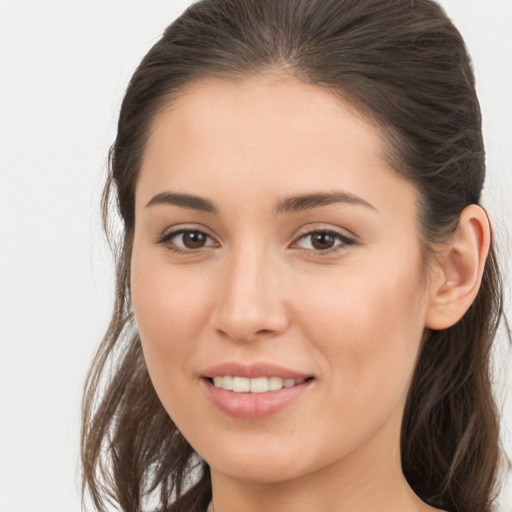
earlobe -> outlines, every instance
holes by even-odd
[[[437,260],[435,275],[430,284],[431,290],[429,307],[426,318],[426,327],[436,330],[444,329],[450,327],[459,321],[472,304],[479,290],[487,257],[489,253],[491,237],[489,221],[486,212],[479,206],[474,204],[465,208],[460,217],[457,231],[451,240],[445,244]]]

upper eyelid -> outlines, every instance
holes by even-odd
[[[326,233],[334,235],[337,235],[343,238],[352,238],[352,236],[348,235],[341,231],[336,229],[330,228],[319,228],[315,229],[309,230],[297,236],[297,238],[300,238],[314,234],[321,233]]]
[[[338,237],[342,245],[343,243],[348,244],[352,244],[356,242],[354,238],[346,235],[336,230],[320,229],[314,230],[308,231],[296,237],[292,243],[293,244],[297,243],[300,240],[319,233],[326,233],[335,237]]]
[[[195,233],[200,233],[213,240],[215,240],[215,238],[208,233],[204,231],[196,229],[190,229],[184,228],[186,229],[181,229],[175,230],[165,234],[162,238],[167,239],[173,238],[180,235],[190,232]]]
[[[336,226],[331,225],[327,225],[319,223],[315,223],[315,225],[307,225],[300,228],[295,232],[293,236],[295,240],[308,235],[315,233],[322,232],[326,232],[339,235],[341,237],[355,241],[358,241],[358,236],[350,230]]]
[[[179,224],[174,226],[170,226],[163,230],[160,235],[156,236],[158,240],[166,238],[185,232],[190,231],[194,232],[194,231],[203,233],[208,236],[214,239],[219,238],[215,235],[213,235],[211,230],[205,226],[196,224]]]

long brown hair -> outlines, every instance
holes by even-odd
[[[389,146],[388,157],[395,171],[416,185],[421,197],[419,222],[427,258],[433,242],[442,240],[456,229],[460,213],[467,205],[479,202],[485,174],[485,161],[481,130],[481,117],[471,65],[462,37],[441,8],[433,0],[203,0],[193,5],[166,30],[142,61],[129,83],[120,113],[117,136],[110,153],[110,170],[102,202],[106,227],[110,208],[114,204],[123,220],[124,232],[118,246],[116,300],[110,326],[99,348],[89,374],[84,395],[82,437],[83,488],[89,492],[96,508],[103,509],[107,500],[127,512],[140,512],[148,495],[157,496],[160,511],[204,511],[211,497],[209,469],[178,431],[156,396],[146,369],[130,303],[129,274],[134,227],[134,193],[142,155],[154,117],[188,85],[204,77],[218,77],[234,80],[271,69],[295,76],[299,80],[333,90],[381,127]],[[428,332],[421,350],[404,413],[401,442],[403,472],[415,492],[428,504],[456,512],[489,512],[492,506],[499,463],[499,422],[491,388],[489,358],[492,343],[503,315],[501,282],[495,252],[491,248],[478,297],[462,319],[450,329]]]

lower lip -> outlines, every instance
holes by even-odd
[[[239,393],[216,387],[209,379],[202,379],[203,384],[209,397],[216,406],[224,413],[238,419],[245,419],[249,420],[260,419],[283,410],[295,400],[299,398],[312,384],[312,380],[290,387],[262,393]]]

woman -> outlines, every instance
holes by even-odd
[[[149,495],[158,500],[157,510],[230,512],[235,511],[489,511],[494,497],[499,460],[497,415],[490,388],[489,353],[502,313],[500,280],[487,215],[478,204],[485,174],[480,112],[470,63],[462,39],[439,6],[430,0],[202,0],[188,9],[150,50],[133,76],[123,101],[104,199],[105,220],[110,203],[115,200],[125,226],[118,258],[116,306],[109,328],[91,369],[85,396],[82,451],[85,484],[99,510],[108,499],[126,511],[140,511]]]

